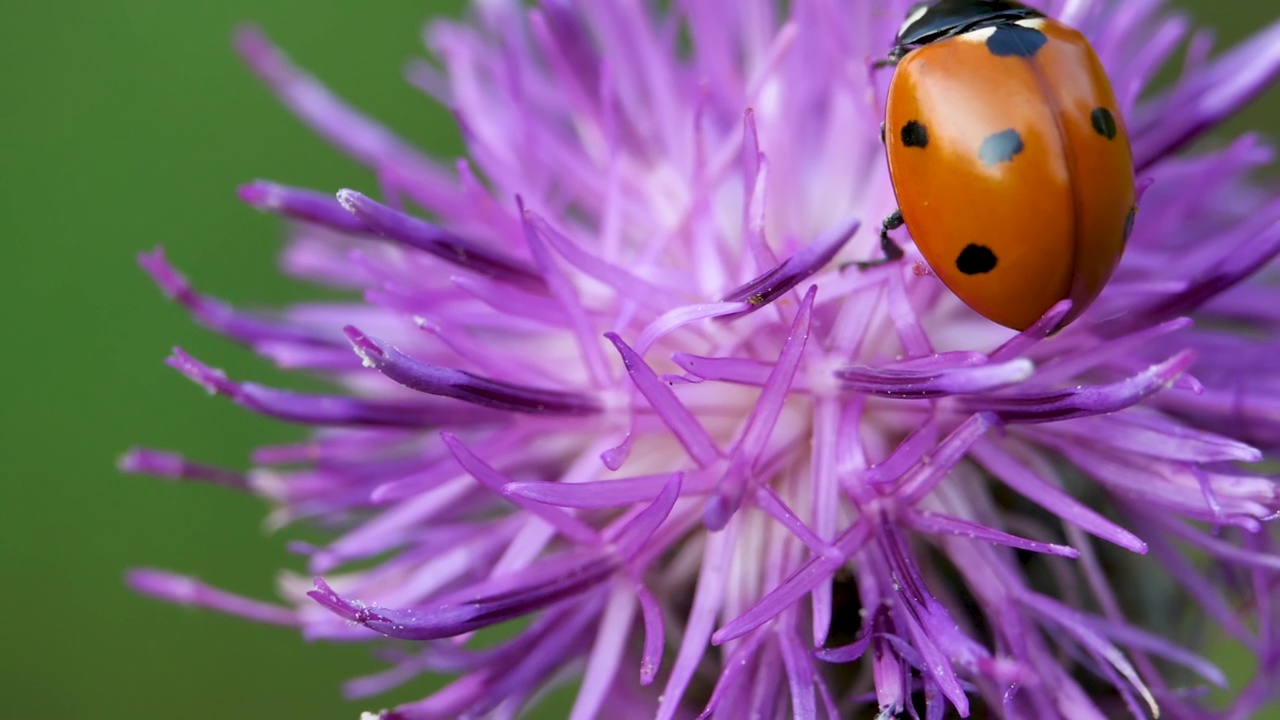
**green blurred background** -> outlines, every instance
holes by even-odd
[[[423,685],[362,703],[345,703],[337,692],[342,679],[377,669],[362,647],[304,643],[295,633],[134,596],[122,584],[124,569],[141,564],[185,571],[249,596],[270,597],[276,568],[298,564],[283,552],[283,538],[263,536],[259,501],[213,488],[177,485],[115,473],[117,455],[135,443],[181,450],[194,459],[238,467],[253,445],[297,438],[299,430],[266,421],[204,395],[160,362],[175,343],[236,376],[279,381],[270,367],[193,325],[181,309],[165,301],[135,265],[135,252],[161,244],[198,287],[241,304],[272,304],[301,296],[305,289],[279,280],[274,268],[280,224],[238,204],[234,187],[257,176],[319,188],[375,188],[369,173],[339,155],[294,121],[242,68],[229,50],[228,33],[240,21],[253,20],[337,91],[437,155],[452,156],[461,148],[446,114],[400,80],[403,62],[420,52],[420,29],[426,14],[456,13],[461,1],[222,0],[218,3],[63,0],[44,4],[4,2],[0,31],[0,230],[5,335],[16,343],[3,357],[3,480],[0,484],[0,579],[0,718],[290,718],[341,719],[423,695]],[[1273,1],[1182,0],[1180,4],[1230,42],[1280,15]],[[1228,127],[1276,129],[1280,96],[1275,90]]]

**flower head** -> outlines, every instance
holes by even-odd
[[[887,76],[871,66],[890,46],[907,2],[674,2],[478,1],[469,22],[435,21],[426,37],[439,64],[412,64],[410,81],[456,112],[469,157],[445,167],[332,95],[251,28],[237,34],[237,48],[255,72],[313,129],[377,172],[381,187],[330,193],[256,181],[240,189],[244,202],[291,219],[285,272],[354,292],[350,302],[301,304],[273,314],[247,312],[195,291],[158,250],[141,255],[142,267],[201,323],[281,365],[332,379],[332,394],[304,394],[237,380],[176,349],[168,364],[207,390],[255,412],[315,428],[303,443],[258,449],[247,473],[214,468],[151,449],[128,453],[124,469],[221,485],[270,499],[273,528],[311,521],[335,532],[326,545],[295,545],[316,580],[285,574],[280,605],[237,597],[190,578],[144,569],[129,582],[150,595],[297,628],[313,639],[410,641],[385,654],[389,670],[348,684],[348,696],[367,697],[427,672],[457,675],[444,690],[379,715],[386,720],[514,715],[552,684],[580,682],[572,717],[850,717],[959,713],[1011,718],[1206,717],[1201,689],[1224,678],[1184,644],[1186,612],[1219,628],[1258,656],[1259,674],[1221,715],[1244,719],[1266,702],[1280,665],[1279,558],[1266,525],[1280,509],[1276,483],[1255,464],[1280,444],[1280,295],[1265,269],[1280,249],[1280,200],[1248,184],[1248,172],[1271,161],[1272,149],[1250,134],[1214,151],[1185,149],[1280,73],[1280,24],[1212,58],[1207,35],[1192,34],[1181,79],[1155,94],[1146,85],[1190,31],[1155,0],[1037,2],[1090,38],[1111,76],[1132,136],[1142,207],[1121,269],[1088,313],[1055,334],[1069,301],[1016,335],[971,312],[908,251],[906,260],[862,271],[850,262],[874,257],[879,222],[894,202],[877,133]],[[525,619],[498,644],[476,645],[474,631]]]

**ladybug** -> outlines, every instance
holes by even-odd
[[[916,5],[909,13],[887,58],[875,64],[894,66],[882,129],[890,174],[899,209],[883,221],[880,237],[886,263],[904,254],[888,234],[905,223],[921,254],[944,284],[971,308],[994,322],[1018,330],[1026,329],[1059,301],[1070,298],[1073,306],[1058,328],[1078,317],[1099,294],[1117,266],[1131,231],[1136,210],[1133,161],[1128,137],[1110,82],[1089,43],[1078,31],[1018,2],[1003,0],[944,0]]]

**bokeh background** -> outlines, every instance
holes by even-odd
[[[252,19],[338,92],[439,156],[456,156],[461,146],[447,114],[400,80],[403,62],[418,53],[424,16],[458,13],[462,1],[224,0],[214,3],[149,0],[55,0],[45,3],[0,4],[0,309],[5,350],[0,353],[0,539],[0,718],[102,719],[357,718],[360,712],[424,695],[422,684],[368,702],[346,703],[337,692],[342,679],[377,669],[362,646],[307,644],[290,630],[258,626],[214,613],[177,608],[131,594],[122,583],[125,568],[144,564],[193,573],[232,590],[270,598],[276,568],[300,565],[283,551],[284,538],[264,535],[262,503],[235,493],[118,475],[115,459],[133,443],[179,449],[192,458],[238,468],[253,445],[295,439],[301,431],[254,417],[222,400],[211,400],[160,362],[175,343],[238,376],[280,383],[272,368],[191,323],[181,309],[165,301],[135,265],[136,252],[161,244],[198,287],[242,305],[279,303],[312,291],[280,280],[274,269],[280,224],[239,204],[233,188],[258,176],[318,188],[376,189],[369,173],[342,157],[293,120],[242,68],[229,49],[229,32],[239,22]],[[1229,43],[1280,17],[1274,0],[1172,0]],[[1280,91],[1272,91],[1224,130],[1280,133]],[[1238,665],[1230,647],[1215,651],[1227,665]]]

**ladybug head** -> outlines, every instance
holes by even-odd
[[[912,47],[923,45],[981,27],[1031,17],[1043,17],[1043,13],[1011,0],[939,0],[935,2],[921,2],[912,7],[898,33],[896,40],[895,54],[900,56]]]

